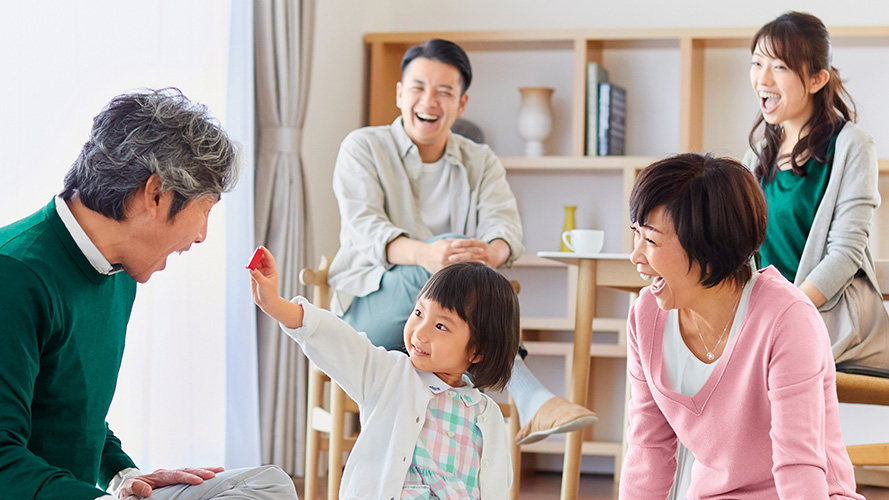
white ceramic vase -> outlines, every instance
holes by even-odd
[[[518,118],[518,134],[526,141],[525,156],[542,156],[544,152],[543,142],[549,137],[552,129],[552,116],[551,97],[554,89],[546,87],[524,87],[519,89],[522,98]]]

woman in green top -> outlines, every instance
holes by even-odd
[[[745,157],[745,164],[753,169],[763,188],[769,208],[767,235],[761,249],[762,266],[773,265],[808,296],[821,313],[830,333],[835,361],[839,364],[853,364],[868,367],[889,368],[889,321],[875,277],[873,260],[867,246],[874,211],[881,201],[877,188],[878,164],[872,137],[857,126],[855,106],[831,62],[831,45],[828,31],[819,19],[809,14],[789,12],[762,27],[753,39],[750,81],[760,105],[760,113],[748,137],[752,148]]]

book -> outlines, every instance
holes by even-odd
[[[602,82],[599,86],[598,147],[598,154],[601,156],[625,154],[626,120],[626,90],[622,87],[609,82]]]
[[[599,87],[600,83],[609,81],[608,71],[596,62],[590,62],[587,64],[586,85],[587,92],[586,101],[586,135],[585,150],[587,156],[594,156],[598,155],[598,127],[599,105]]]

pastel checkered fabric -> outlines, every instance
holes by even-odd
[[[412,463],[406,478],[401,498],[405,500],[424,499],[453,500],[480,499],[478,477],[482,444],[482,436],[475,421],[485,408],[485,400],[480,393],[469,385],[458,388],[444,387],[429,386],[435,395],[427,408],[426,419],[415,449]]]

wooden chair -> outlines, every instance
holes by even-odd
[[[841,364],[837,368],[837,393],[839,402],[889,406],[889,370],[855,367]],[[889,466],[889,443],[879,443],[877,444],[855,445],[846,447],[854,466]],[[869,484],[888,487],[886,468],[856,467],[856,479],[859,484]],[[884,300],[889,300],[889,259],[875,259],[875,269],[877,278]]]
[[[327,500],[337,500],[342,477],[344,452],[351,450],[358,436],[345,436],[345,418],[347,413],[359,413],[358,405],[346,395],[344,391],[316,366],[310,362],[308,377],[306,443],[305,477],[304,500],[313,500],[317,499],[317,490],[319,471],[320,451],[328,451],[328,470]],[[330,301],[330,290],[327,280],[331,258],[323,255],[317,268],[306,268],[300,271],[299,277],[301,284],[314,286],[312,302],[317,307],[328,308]],[[521,454],[519,445],[512,442],[510,447],[513,469],[513,484],[509,494],[509,500],[518,500],[521,465]],[[511,397],[508,404],[500,403],[500,409],[507,421],[510,440],[520,429],[517,410]],[[325,384],[329,392],[329,408],[325,408],[324,403]],[[517,282],[512,281],[517,294],[520,288]],[[328,434],[326,438],[321,434]]]
[[[839,402],[889,406],[889,377],[867,374],[843,372],[843,367],[839,366],[836,376],[837,394]],[[854,445],[846,446],[853,465],[858,466],[889,466],[889,443]]]
[[[305,478],[304,499],[317,499],[317,483],[319,475],[319,461],[321,451],[328,451],[328,481],[327,496],[328,500],[337,500],[342,475],[343,463],[343,453],[352,449],[356,436],[345,436],[345,419],[347,413],[358,413],[358,407],[337,384],[333,383],[314,363],[309,362],[308,377]],[[327,308],[330,302],[330,290],[326,280],[331,258],[323,255],[318,269],[307,268],[300,271],[299,277],[301,284],[314,286],[312,303],[318,307]],[[324,390],[326,384],[329,388],[329,408],[324,407]],[[328,434],[328,438],[323,438],[322,433]]]

